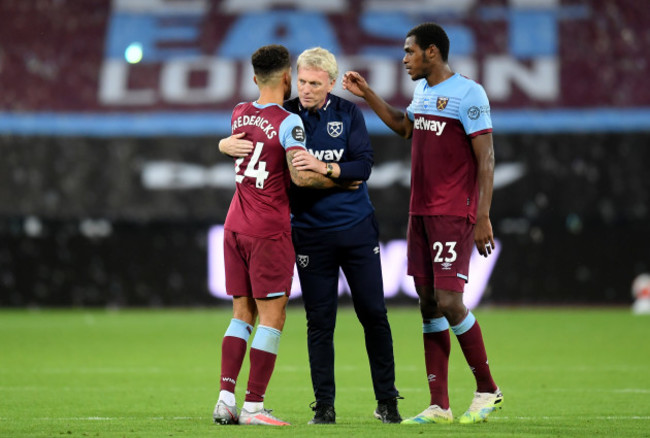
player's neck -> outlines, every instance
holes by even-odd
[[[427,76],[427,82],[430,87],[432,87],[448,79],[454,75],[454,73],[451,69],[447,63],[446,63],[435,69]]]
[[[264,87],[260,89],[260,95],[258,99],[257,98],[257,103],[261,105],[265,105],[274,103],[282,106],[284,102],[284,89],[275,87]]]

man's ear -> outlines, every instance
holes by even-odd
[[[336,79],[335,79],[331,81],[330,82],[329,88],[328,92],[331,92],[333,89],[335,85],[336,81]]]
[[[440,57],[440,52],[436,45],[432,44],[427,47],[426,52],[427,57],[432,58],[436,56]]]
[[[256,76],[254,76],[253,79],[255,84],[257,85],[258,84]]]

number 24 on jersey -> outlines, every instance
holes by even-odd
[[[259,160],[264,144],[263,142],[257,142],[255,148],[246,168],[241,175],[241,165],[245,158],[238,158],[235,162],[235,168],[236,174],[235,179],[237,183],[241,183],[245,177],[256,178],[256,188],[263,189],[264,187],[264,182],[268,177],[269,173],[266,169],[266,161],[259,161]]]

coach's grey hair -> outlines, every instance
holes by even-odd
[[[297,69],[304,68],[319,69],[327,72],[330,79],[332,81],[336,80],[338,76],[338,68],[336,59],[332,53],[326,49],[319,47],[315,47],[304,51],[300,54],[297,60]]]

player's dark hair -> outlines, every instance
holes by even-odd
[[[261,47],[251,56],[251,62],[254,70],[254,74],[259,78],[267,78],[277,72],[291,67],[291,61],[288,49],[281,45],[276,45],[274,44]]]
[[[450,43],[447,34],[441,26],[432,22],[421,24],[415,27],[408,32],[407,37],[414,36],[415,38],[415,42],[421,49],[425,50],[431,45],[435,45],[440,52],[443,61],[447,63]]]

